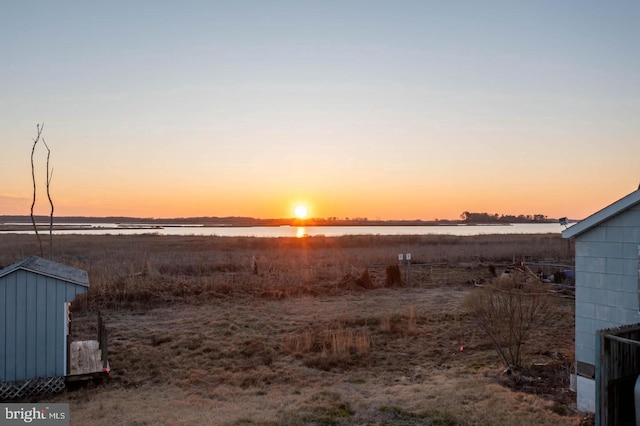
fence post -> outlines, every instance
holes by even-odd
[[[108,367],[108,336],[106,328],[103,323],[102,327],[100,343],[102,361],[103,363],[103,370],[106,370]]]
[[[101,311],[98,311],[97,320],[97,328],[98,338],[98,342],[101,342],[102,326],[102,316]]]
[[[104,370],[108,367],[108,336],[106,328],[104,324],[101,312],[98,312],[98,339],[99,347],[101,350],[101,356]]]
[[[66,320],[65,334],[66,356],[66,375],[70,375],[71,367],[71,324],[70,310],[71,302],[67,302],[65,305],[66,313],[65,322]]]
[[[71,373],[71,341],[70,334],[65,335],[66,343],[66,375],[70,375]]]
[[[606,374],[607,368],[606,364],[607,358],[607,340],[605,334],[601,329],[595,333],[595,380],[595,426],[607,426],[607,415]]]

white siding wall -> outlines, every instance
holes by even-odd
[[[640,242],[640,206],[635,206],[604,222],[576,238],[576,341],[575,354],[576,360],[595,365],[595,334],[597,330],[640,322],[638,290],[638,246]],[[581,390],[578,386],[578,401],[583,400],[583,407],[591,405],[584,402],[592,397],[593,389],[586,393],[584,383]]]

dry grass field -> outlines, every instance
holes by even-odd
[[[74,303],[72,334],[77,338],[95,338],[95,314],[102,311],[109,332],[110,376],[108,382],[70,389],[45,401],[71,403],[71,423],[79,425],[364,425],[576,425],[585,420],[575,410],[575,394],[568,390],[569,371],[573,360],[573,299],[559,297],[551,321],[524,345],[523,368],[508,377],[489,341],[464,308],[464,299],[500,271],[522,261],[571,264],[574,248],[558,235],[420,236],[373,236],[282,238],[173,237],[153,235],[125,236],[55,236],[54,259],[89,271],[91,290]],[[39,252],[33,235],[0,234],[0,267]],[[386,268],[397,264],[398,253],[412,253],[411,277],[400,283],[388,282]]]

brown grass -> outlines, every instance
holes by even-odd
[[[307,238],[258,239],[254,238],[139,236],[61,236],[55,240],[56,260],[88,270],[91,282],[90,294],[74,305],[73,336],[92,337],[95,312],[102,310],[109,330],[111,377],[108,383],[69,391],[46,401],[71,403],[71,424],[432,424],[575,424],[579,418],[572,410],[574,395],[566,392],[573,340],[573,303],[561,303],[548,327],[532,332],[531,343],[523,348],[524,364],[545,366],[526,384],[539,384],[531,389],[515,389],[517,383],[503,376],[500,361],[486,337],[474,326],[462,303],[478,281],[491,279],[490,264],[498,270],[520,259],[568,262],[571,256],[566,241],[552,235],[459,237],[440,236]],[[5,266],[38,251],[33,236],[0,234],[0,265]],[[397,253],[412,252],[413,266],[410,287],[385,288],[385,267],[397,263]],[[258,275],[251,270],[251,256],[257,259]],[[358,285],[363,279],[372,285]]]
[[[193,302],[231,296],[280,298],[332,294],[383,287],[385,283],[385,271],[388,266],[397,266],[397,252],[412,252],[412,286],[437,286],[487,277],[489,268],[529,259],[557,261],[571,257],[570,247],[558,235],[492,235],[472,237],[461,237],[441,235],[411,236],[364,236],[288,238],[214,237],[177,237],[153,235],[127,236],[92,236],[68,235],[57,236],[54,244],[55,260],[87,270],[91,279],[92,290],[86,301],[86,307],[92,310],[122,308],[147,308],[175,303]],[[39,251],[34,236],[11,234],[3,234],[0,266],[5,266]],[[252,273],[253,256],[259,266],[257,275]]]

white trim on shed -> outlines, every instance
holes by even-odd
[[[562,233],[563,238],[568,238],[575,237],[583,233],[616,215],[626,210],[635,205],[640,203],[640,189],[631,193],[619,200],[591,215],[585,219],[566,229]]]

